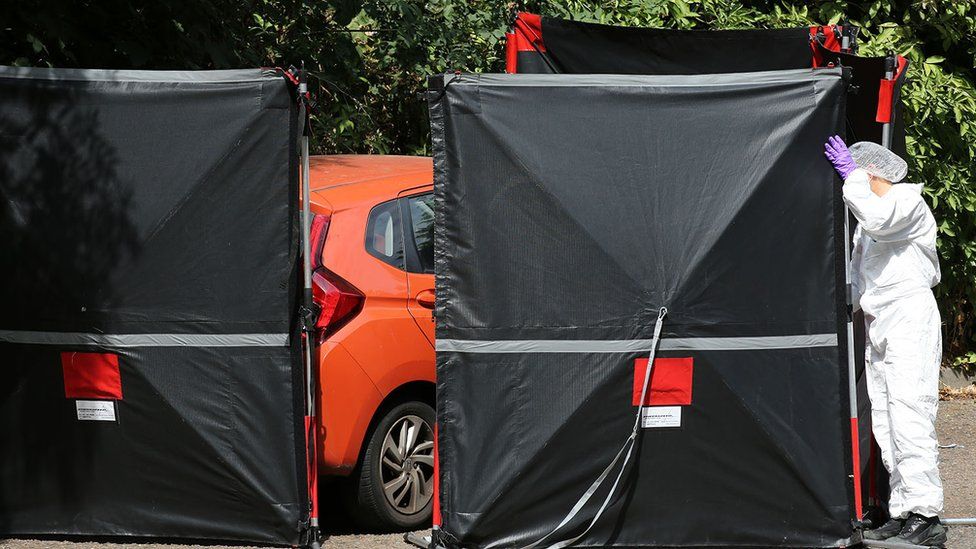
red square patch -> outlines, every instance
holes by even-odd
[[[690,405],[692,400],[693,357],[685,358],[656,358],[654,364],[644,405]],[[634,407],[640,405],[640,397],[643,386],[648,360],[644,358],[635,360],[632,403]]]
[[[122,390],[118,359],[117,355],[108,353],[62,352],[61,357],[66,398],[73,399],[99,399],[122,400]]]

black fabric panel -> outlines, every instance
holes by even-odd
[[[550,66],[543,57],[540,52],[532,50],[533,51],[521,51],[517,52],[517,72],[531,74],[540,73],[545,74],[554,72]]]
[[[639,465],[606,516],[580,546],[696,546],[700,545],[817,547],[831,546],[850,535],[846,460],[841,452],[844,424],[837,416],[842,404],[836,390],[811,395],[810,387],[833,387],[837,382],[838,348],[805,350],[710,352],[661,352],[660,356],[691,356],[695,359],[693,405],[684,408],[681,429],[644,430],[636,458]],[[440,369],[451,373],[439,395],[441,430],[442,509],[446,530],[476,547],[524,546],[540,537],[561,520],[588,484],[605,468],[630,432],[636,410],[631,403],[634,354],[496,355],[441,353]],[[591,516],[590,511],[573,523],[579,526]]]
[[[22,534],[93,534],[230,539],[284,543],[295,538],[301,510],[295,466],[292,422],[302,420],[290,406],[292,358],[288,348],[203,349],[178,347],[122,350],[88,348],[84,351],[119,352],[124,399],[118,402],[118,423],[77,421],[74,400],[65,399],[59,348],[0,344],[6,362],[0,411],[0,469],[5,473],[0,496],[0,532]]]
[[[0,534],[127,535],[218,539],[296,545],[307,518],[301,362],[294,330],[298,300],[297,149],[298,112],[290,85],[271,70],[195,72],[91,71],[0,67],[0,302],[0,340],[28,331],[116,334],[292,334],[291,344],[274,347],[110,347],[0,343],[4,361],[0,376]],[[117,423],[78,421],[73,401],[65,398],[59,353],[66,351],[118,353],[123,392]]]
[[[290,327],[289,304],[291,253],[288,173],[290,92],[282,78],[251,70],[249,79],[201,81],[126,81],[126,73],[111,73],[116,80],[57,80],[9,75],[16,69],[0,69],[0,180],[5,206],[0,215],[0,264],[18,267],[0,271],[0,329],[79,331],[133,333],[172,330],[175,323],[192,333],[284,332]]]
[[[664,337],[795,335],[829,333],[845,338],[842,237],[837,236],[838,181],[822,155],[822,139],[843,129],[845,85],[836,69],[766,74],[664,77],[624,76],[464,75],[434,82],[431,108],[435,166],[437,339],[648,339],[660,305],[669,307]],[[844,346],[809,349],[661,353],[695,358],[694,398],[680,430],[643,432],[637,469],[626,477],[627,490],[581,546],[675,546],[832,547],[851,535],[850,475]],[[514,547],[534,541],[557,523],[624,442],[636,412],[631,399],[634,354],[474,354],[438,352],[438,410],[443,528],[447,542],[464,547]],[[592,516],[600,494],[578,520]]]
[[[518,73],[551,73],[550,63],[559,73],[576,74],[713,74],[809,68],[813,61],[809,28],[728,30],[681,30],[614,26],[542,17],[542,27],[548,65],[537,52],[526,52],[525,57],[534,59],[526,62],[519,58]],[[817,44],[821,57],[827,62],[836,62],[853,68],[852,89],[848,102],[848,137],[851,142],[864,140],[881,143],[881,125],[875,121],[880,80],[884,77],[884,57],[863,57],[828,50]],[[894,94],[892,150],[900,155],[905,156],[905,134],[900,93],[907,71],[900,78]]]
[[[614,26],[542,17],[543,39],[549,56],[558,72],[572,74],[712,74],[810,68],[813,62],[808,28],[740,30],[680,30]],[[528,64],[524,69],[520,62],[519,73],[537,72]]]
[[[818,46],[821,55],[825,61],[851,68],[851,89],[848,95],[847,142],[869,141],[881,144],[883,124],[876,121],[880,83],[885,77],[885,57],[864,57],[832,51]],[[900,91],[908,71],[906,67],[896,84],[893,94],[892,126],[892,151],[901,156],[906,156],[904,123],[900,95]]]
[[[837,182],[829,163],[809,151],[820,151],[823,137],[836,130],[826,112],[842,117],[839,78],[826,78],[821,81],[786,80],[754,87],[743,84],[721,85],[721,76],[702,77],[696,85],[677,84],[657,93],[650,78],[645,85],[617,86],[609,76],[606,85],[568,86],[506,86],[467,75],[449,84],[444,107],[450,111],[444,138],[457,148],[449,152],[463,168],[457,187],[442,186],[438,206],[445,212],[464,212],[444,220],[441,252],[452,257],[451,268],[439,277],[450,307],[438,310],[438,338],[516,339],[535,338],[545,332],[570,331],[573,339],[624,339],[649,337],[660,304],[671,308],[665,332],[669,336],[784,335],[835,332],[837,313],[832,206],[820,215],[810,215],[810,204],[831,204]],[[548,288],[573,298],[556,300],[539,288]],[[793,284],[768,284],[773,266],[778,277]],[[467,296],[511,295],[512,299],[471,299]],[[518,248],[499,246],[498,242],[518,242]],[[809,250],[784,255],[783,250]]]

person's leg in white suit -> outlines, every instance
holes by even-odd
[[[932,293],[927,292],[896,300],[877,312],[877,317],[865,317],[867,338],[866,361],[868,389],[872,407],[872,427],[881,452],[883,463],[891,475],[889,509],[892,518],[904,521],[918,517],[936,519],[943,509],[943,491],[938,469],[938,446],[935,429],[938,401],[938,383],[941,358],[941,324],[938,310]],[[928,544],[944,544],[944,529],[940,525],[913,542]]]

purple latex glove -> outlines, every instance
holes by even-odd
[[[849,175],[858,167],[854,161],[845,143],[838,135],[829,138],[825,146],[825,155],[830,161],[842,179],[846,180]]]

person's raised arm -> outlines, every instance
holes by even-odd
[[[871,189],[870,175],[866,171],[858,167],[846,145],[839,136],[832,136],[825,145],[825,156],[830,160],[838,174],[844,179],[843,194],[845,201],[865,232],[874,239],[885,241],[896,241],[910,238],[914,229],[923,221],[926,209],[920,195],[912,193],[890,193],[880,196]]]

